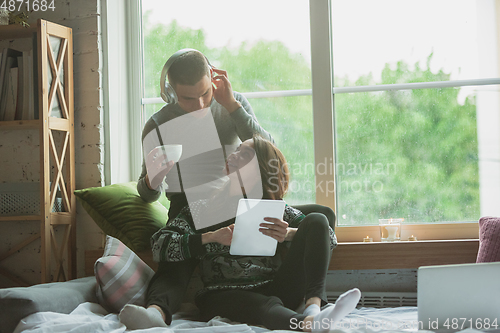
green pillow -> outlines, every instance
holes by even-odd
[[[141,199],[137,191],[137,182],[129,182],[110,185],[102,187],[94,187],[75,191],[74,193],[85,209],[95,222],[106,234],[121,240],[124,244],[135,252],[140,252],[150,249],[150,237],[167,223],[169,202],[163,194],[158,201],[152,203],[148,203]]]

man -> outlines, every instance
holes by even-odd
[[[177,96],[177,102],[167,104],[147,121],[143,131],[142,140],[150,133],[155,132],[157,127],[181,116],[209,107],[211,111],[221,145],[225,147],[236,147],[242,142],[251,138],[256,133],[273,142],[272,136],[260,126],[248,101],[243,95],[233,91],[226,71],[211,67],[204,55],[196,50],[189,49],[180,51],[173,55],[174,60],[168,69],[168,81]],[[142,173],[139,179],[137,187],[139,193],[144,200],[148,202],[156,201],[162,193],[153,185],[159,184],[174,165],[171,163],[167,164],[164,170],[157,175],[156,179],[150,180],[147,173],[146,163],[143,161]],[[181,209],[188,204],[184,193],[173,193],[167,191],[167,195],[171,202],[169,213],[169,218],[175,218]],[[203,143],[204,137],[197,137],[197,133],[192,133],[193,140]]]

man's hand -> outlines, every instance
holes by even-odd
[[[230,246],[231,244],[234,227],[234,223],[230,225],[219,229],[213,232],[208,232],[202,235],[202,244],[206,244],[211,242],[215,242],[219,243],[223,245]]]
[[[172,168],[175,163],[172,161],[167,161],[167,156],[160,151],[162,150],[154,148],[148,155],[146,159],[146,164],[147,174],[145,178],[148,187],[153,190],[157,189],[167,174]]]
[[[227,75],[227,71],[219,69],[211,68],[216,75],[212,78],[212,82],[214,86],[213,91],[213,95],[216,101],[229,111],[231,113],[238,109],[241,105],[234,97],[232,87]]]
[[[280,243],[286,240],[288,229],[288,223],[280,219],[268,217],[264,218],[264,220],[269,223],[261,223],[260,226],[259,231],[266,235],[271,237],[275,239]]]

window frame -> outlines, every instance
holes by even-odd
[[[331,13],[331,0],[310,0],[311,62],[312,78],[315,158],[316,165],[326,160],[336,161],[334,149],[330,143],[335,143],[335,114],[334,103],[335,95],[339,93],[373,91],[414,89],[444,87],[453,87],[489,84],[500,84],[500,78],[421,83],[357,87],[335,88],[333,84],[333,62],[334,57],[332,45],[333,41],[332,33],[333,29]],[[477,239],[479,232],[478,222],[464,223],[433,223],[405,225],[402,231],[402,239],[408,238],[410,234],[417,235],[419,240],[442,240],[465,239]],[[342,226],[336,225],[336,232],[339,242],[361,242],[364,237],[371,236],[375,242],[380,241],[379,226]],[[336,211],[337,195],[328,197],[327,193],[316,190],[316,202],[330,207]],[[329,176],[316,173],[316,188],[323,182],[328,181]],[[497,18],[499,15],[500,8],[497,8]]]
[[[297,96],[312,95],[315,165],[329,159],[335,161],[335,116],[334,103],[336,94],[356,92],[446,87],[453,87],[477,85],[500,84],[500,78],[439,82],[335,88],[333,80],[333,64],[332,29],[331,0],[310,0],[311,65],[312,77],[312,90],[245,93],[247,98]],[[162,102],[161,98],[144,98],[142,84],[144,80],[142,70],[142,13],[140,0],[131,0],[127,5],[127,19],[130,23],[126,33],[131,37],[131,42],[128,48],[130,55],[127,61],[128,70],[132,79],[129,82],[130,101],[129,114],[129,128],[131,137],[140,138],[142,129],[141,124],[145,122],[142,118],[142,108],[147,104]],[[411,233],[417,235],[419,240],[433,240],[478,239],[478,222],[471,223],[435,223],[406,225],[402,232],[402,240]],[[378,226],[342,226],[336,225],[336,233],[340,242],[360,242],[368,235],[373,238],[375,242],[380,241],[380,236]],[[316,169],[315,181],[316,185],[316,203],[327,206],[336,211],[337,194],[330,195],[321,192],[318,188],[322,183],[332,181],[331,175],[318,174]],[[132,179],[136,179],[141,171],[142,152],[140,143],[136,140],[130,140],[130,162]],[[497,8],[497,17],[499,17],[500,8]],[[337,180],[335,174],[332,180]],[[140,48],[134,47],[140,44]]]

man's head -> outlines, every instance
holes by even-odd
[[[206,58],[201,52],[194,50],[190,50],[180,55],[170,66],[168,70],[168,79],[169,83],[175,91],[178,101],[179,106],[186,112],[196,111],[210,106],[212,98],[212,82],[211,78],[212,72],[211,68]]]

